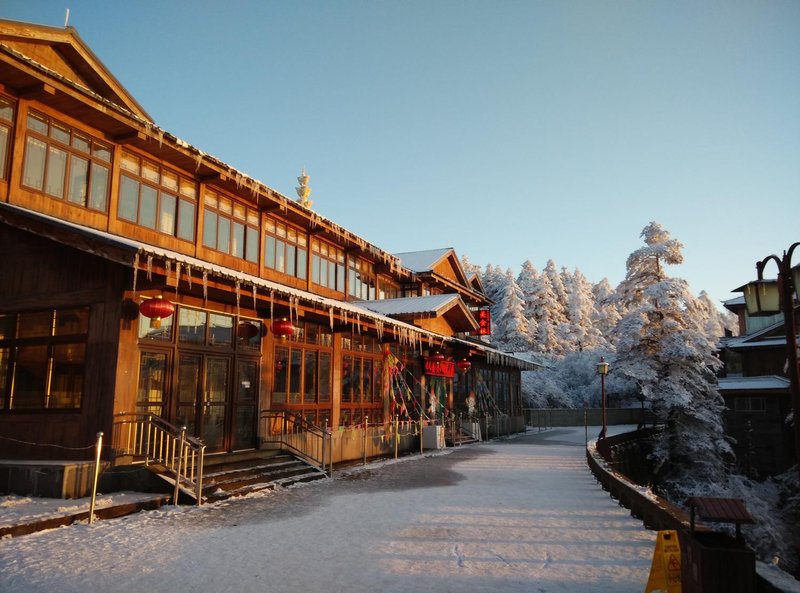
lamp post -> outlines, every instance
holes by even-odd
[[[605,383],[605,377],[608,373],[609,369],[609,364],[605,361],[602,355],[600,361],[597,365],[597,372],[601,378],[601,396],[602,418],[602,429],[598,438],[602,440],[606,438],[606,406]]]
[[[794,416],[795,438],[795,459],[800,473],[800,377],[798,373],[798,355],[794,308],[794,297],[800,298],[800,264],[792,269],[791,262],[793,253],[800,243],[795,241],[781,256],[771,255],[756,263],[757,279],[741,288],[744,293],[747,311],[750,316],[766,316],[783,312],[790,387],[791,403]],[[769,261],[774,261],[778,267],[777,280],[763,280],[763,270]]]

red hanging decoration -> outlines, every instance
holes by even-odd
[[[435,362],[441,362],[445,360],[445,357],[441,352],[437,351],[428,357],[428,361]]]
[[[292,335],[294,331],[294,327],[291,321],[285,318],[273,321],[271,327],[273,334],[281,338],[285,338]]]
[[[459,361],[458,360],[457,366],[460,372],[467,373],[470,369],[472,365],[470,361],[465,358]]]
[[[171,316],[175,310],[175,305],[160,295],[146,300],[139,305],[139,311],[142,315],[151,319],[150,324],[151,328],[160,328],[162,318]]]

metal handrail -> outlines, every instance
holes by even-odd
[[[260,427],[259,432],[263,442],[276,444],[295,453],[322,471],[332,476],[333,463],[332,436],[329,430],[324,429],[309,422],[300,415],[288,410],[263,410],[260,415]]]
[[[115,415],[113,438],[113,449],[116,457],[128,455],[142,458],[145,466],[155,462],[161,464],[175,476],[175,490],[172,503],[177,504],[178,488],[194,494],[198,506],[202,504],[202,489],[205,446],[200,439],[186,435],[186,427],[178,428],[157,415],[138,413],[120,413]]]

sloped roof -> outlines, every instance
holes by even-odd
[[[787,378],[774,375],[766,376],[738,377],[727,377],[718,379],[719,387],[720,391],[751,391],[774,390],[789,390],[790,383]]]
[[[395,253],[394,255],[399,258],[403,266],[417,273],[421,273],[433,271],[434,267],[445,257],[450,253],[454,253],[453,248],[445,248],[411,252]]]
[[[41,68],[47,68],[64,79],[69,80],[104,98],[125,108],[134,114],[152,123],[152,118],[83,41],[73,27],[61,28],[0,19],[0,45],[14,51]],[[46,55],[49,66],[41,63]]]
[[[454,294],[442,294],[417,297],[406,297],[400,298],[369,301],[360,301],[359,305],[373,311],[386,315],[407,315],[431,313],[437,313],[450,306],[454,305],[460,299],[458,295]]]

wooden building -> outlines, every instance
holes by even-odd
[[[504,418],[508,430],[521,429],[520,372],[531,364],[493,349],[480,334],[479,318],[491,303],[476,279],[467,277],[452,249],[392,255],[315,212],[308,198],[308,175],[300,175],[299,201],[287,197],[160,128],[73,31],[0,20],[0,330],[0,457],[22,459],[85,458],[98,430],[118,438],[119,418],[127,414],[150,415],[203,441],[207,451],[224,453],[260,447],[271,430],[268,413],[291,412],[299,422],[328,429],[334,436],[344,428],[387,425],[398,414],[410,420],[422,410],[429,423],[460,410],[476,413],[467,400],[472,393],[484,398],[484,411]],[[408,389],[398,394],[395,378],[400,375]],[[338,448],[336,460],[353,456]]]
[[[735,439],[734,448],[740,465],[751,474],[760,476],[775,475],[788,470],[794,463],[794,433],[787,419],[791,411],[790,383],[787,377],[786,340],[782,314],[769,317],[751,317],[747,313],[743,296],[725,302],[724,306],[738,317],[740,335],[724,337],[720,344],[720,358],[724,362],[723,375],[719,379],[720,392],[727,406],[724,419],[727,433]]]

